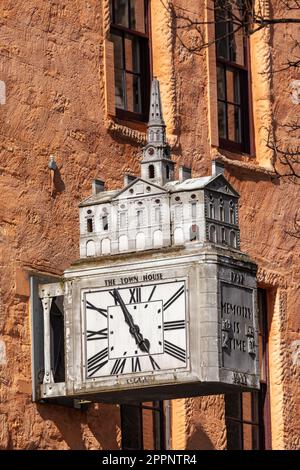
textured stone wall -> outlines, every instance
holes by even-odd
[[[0,267],[1,271],[0,342],[0,448],[51,449],[114,449],[120,446],[119,409],[115,406],[97,404],[81,411],[31,402],[31,349],[29,306],[28,273],[36,271],[60,275],[67,266],[79,256],[79,225],[77,204],[90,193],[92,178],[105,179],[107,190],[120,186],[124,172],[139,173],[139,154],[145,130],[143,126],[133,129],[126,123],[116,123],[105,115],[103,65],[103,40],[107,32],[108,13],[106,0],[67,0],[46,2],[42,0],[2,0],[0,18],[0,81],[4,82],[6,90],[5,105],[1,98],[0,111],[1,153],[0,158]],[[300,186],[289,180],[273,178],[271,173],[259,169],[258,164],[270,169],[274,155],[265,147],[265,128],[275,119],[285,121],[300,113],[299,106],[291,101],[290,81],[299,79],[296,70],[288,70],[276,75],[269,73],[286,59],[287,54],[292,54],[290,36],[298,31],[287,24],[264,32],[253,41],[253,100],[257,159],[241,156],[224,155],[226,175],[241,194],[240,215],[242,249],[246,251],[259,263],[259,284],[272,289],[274,299],[270,322],[270,364],[272,423],[272,440],[274,448],[299,449],[300,396],[299,391],[300,365],[299,276],[299,239],[289,235],[298,206]],[[213,149],[209,145],[208,100],[209,69],[206,56],[191,53],[171,34],[177,17],[164,9],[159,0],[152,0],[153,70],[160,81],[168,133],[176,162],[192,166],[194,176],[208,174]],[[205,449],[224,449],[226,445],[223,398],[219,396],[175,401],[172,410],[172,442],[174,448]],[[176,0],[177,4],[195,18],[204,17],[204,3],[197,0]],[[50,154],[55,155],[58,169],[53,182],[47,166]],[[280,15],[284,14],[273,0],[272,9]],[[287,139],[284,129],[278,129],[279,137]],[[212,120],[216,118],[216,110],[210,109]]]

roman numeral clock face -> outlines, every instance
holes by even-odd
[[[119,287],[103,290],[85,292],[83,296],[84,319],[85,323],[86,373],[86,379],[124,374],[131,374],[181,368],[187,368],[187,331],[186,308],[186,293],[184,281],[176,281],[149,285],[126,287]]]

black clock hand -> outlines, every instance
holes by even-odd
[[[119,304],[122,310],[126,323],[130,326],[129,330],[132,335],[134,338],[139,348],[144,352],[145,352],[149,353],[150,343],[148,339],[144,338],[140,331],[139,326],[134,323],[133,319],[126,306],[120,294],[117,289],[114,289],[113,291],[115,298]]]

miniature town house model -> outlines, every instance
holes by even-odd
[[[245,253],[241,253],[238,219],[238,194],[225,178],[222,164],[213,161],[212,175],[193,178],[189,169],[183,167],[179,168],[179,179],[175,181],[175,169],[167,142],[158,81],[154,79],[152,85],[147,140],[141,160],[141,178],[126,174],[123,189],[104,191],[105,183],[97,178],[93,182],[93,194],[80,204],[80,259],[65,271],[62,281],[33,284],[33,338],[34,396],[36,400],[69,397],[108,402],[123,402],[152,400],[256,389],[259,387],[256,291],[256,266]],[[62,313],[60,327],[54,326],[53,316],[58,310]],[[58,349],[56,337],[60,334],[64,337],[63,348]],[[60,374],[56,368],[60,363]]]
[[[239,234],[237,206],[239,196],[224,178],[222,165],[213,162],[213,175],[199,178],[191,178],[190,170],[183,167],[180,168],[180,181],[174,181],[174,164],[171,159],[169,147],[166,142],[165,125],[162,114],[158,81],[154,79],[152,86],[150,113],[147,144],[144,148],[141,166],[141,179],[126,174],[124,189],[104,192],[104,182],[95,180],[93,184],[93,195],[80,204],[80,257],[96,256],[141,250],[208,241],[233,248],[239,248]]]

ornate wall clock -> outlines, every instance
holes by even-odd
[[[186,368],[188,361],[187,338],[186,293],[185,281],[174,281],[130,286],[84,292],[82,301],[85,329],[85,360],[86,378],[109,376],[139,372],[147,372]]]
[[[40,286],[37,308],[33,292],[33,315],[34,361],[37,365],[34,369],[34,394],[41,398],[72,397],[111,402],[140,401],[257,389],[259,385],[258,338],[256,295],[256,266],[245,253],[240,252],[240,234],[238,216],[238,194],[225,178],[222,164],[214,161],[211,175],[190,179],[188,171],[181,171],[182,179],[175,182],[170,150],[166,138],[158,83],[156,78],[153,82],[147,143],[143,150],[141,177],[126,176],[124,189],[104,191],[104,182],[95,181],[93,194],[80,204],[80,259],[64,272],[62,283]],[[64,299],[60,321],[65,327],[56,334],[53,328],[52,310],[60,295]],[[64,358],[58,373],[56,357]],[[58,344],[63,345],[58,355]]]

